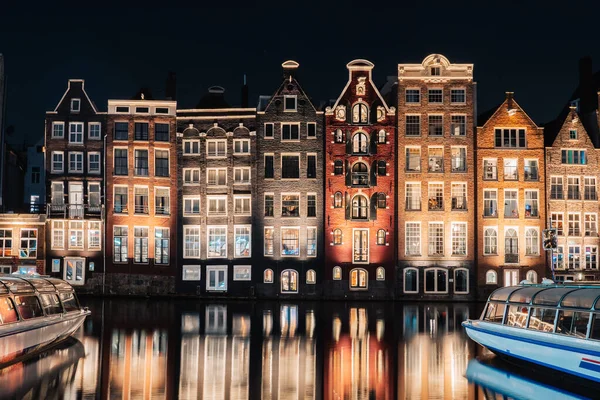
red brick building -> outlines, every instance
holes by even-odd
[[[382,297],[391,295],[394,280],[395,228],[395,109],[387,104],[372,80],[373,63],[361,59],[348,62],[349,80],[333,106],[326,109],[325,162],[325,279],[329,285],[324,291],[332,296],[349,295],[353,297]]]
[[[546,226],[545,187],[546,183],[543,129],[538,127],[515,101],[512,92],[507,92],[505,101],[497,108],[483,114],[479,118],[477,132],[477,162],[478,244],[478,273],[479,297],[487,297],[491,291],[499,286],[517,285],[521,280],[527,279],[533,282],[539,282],[546,274],[546,257],[541,244],[541,236]]]
[[[106,159],[106,280],[107,292],[145,294],[174,292],[177,254],[177,169],[178,163],[176,147],[176,101],[149,100],[149,95],[140,91],[135,100],[108,100]]]
[[[3,213],[0,216],[0,274],[4,273],[9,274],[17,271],[23,274],[28,274],[37,273],[41,275],[60,272],[60,259],[53,260],[54,270],[53,272],[50,264],[46,269],[46,216],[42,214],[25,214]]]

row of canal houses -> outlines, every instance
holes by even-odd
[[[597,182],[600,151],[597,94],[581,85],[576,99],[545,129],[535,124],[508,91],[499,106],[478,116],[473,64],[454,64],[442,55],[432,54],[419,63],[398,65],[398,75],[379,88],[372,79],[373,63],[360,59],[347,63],[348,82],[336,98],[325,105],[313,102],[298,82],[298,62],[283,62],[283,78],[272,95],[260,97],[256,108],[249,107],[245,85],[239,109],[226,103],[223,88],[211,87],[194,108],[177,108],[174,74],[167,81],[166,99],[154,100],[148,90],[141,90],[130,100],[108,100],[107,111],[100,111],[85,91],[83,80],[69,80],[67,89],[54,110],[46,113],[45,148],[47,194],[44,273],[62,277],[83,291],[110,294],[189,294],[203,296],[262,298],[433,299],[467,300],[524,279],[537,282],[549,274],[551,260],[557,269],[557,279],[598,280]],[[542,248],[542,233],[551,221],[558,231],[558,253],[548,254]],[[20,233],[10,232],[22,256],[31,250],[31,232]]]

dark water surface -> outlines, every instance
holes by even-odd
[[[495,359],[467,338],[461,326],[463,320],[479,316],[483,304],[351,303],[234,302],[210,303],[191,300],[164,301],[137,299],[112,299],[81,298],[81,303],[93,311],[76,338],[31,360],[0,370],[0,398],[53,399],[424,399],[499,399],[503,398],[560,399],[579,398],[561,386],[539,380]]]

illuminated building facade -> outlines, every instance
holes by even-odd
[[[46,255],[47,273],[64,279],[73,285],[93,290],[101,283],[103,267],[104,184],[104,143],[106,115],[98,110],[85,91],[83,79],[70,79],[68,83],[67,89],[53,111],[46,111],[45,132],[45,153],[46,207],[48,230],[46,241],[47,250]],[[13,239],[21,242],[20,256],[33,259],[37,249],[33,247],[40,239],[34,230]]]
[[[347,64],[349,80],[332,107],[327,107],[325,115],[325,180],[325,262],[326,296],[349,296],[357,298],[390,297],[393,291],[395,254],[395,110],[387,104],[372,80],[373,63],[359,59]]]
[[[108,100],[108,108],[106,148],[106,256],[106,292],[147,294],[162,293],[174,293],[174,278],[177,271],[177,225],[178,215],[176,182],[178,167],[176,143],[176,102],[164,100],[151,100],[148,92],[140,91],[133,100]]]
[[[297,73],[299,64],[294,61],[287,61],[282,64],[283,70],[283,81],[273,95],[260,98],[257,113],[257,152],[256,161],[257,191],[253,199],[255,228],[253,242],[253,251],[258,267],[254,273],[258,296],[282,297],[317,296],[324,276],[321,267],[323,263],[323,204],[324,200],[323,189],[323,113],[317,110],[298,82]]]
[[[212,86],[195,109],[182,109],[177,111],[177,148],[179,163],[177,178],[177,191],[179,223],[178,230],[179,243],[177,291],[218,296],[236,295],[251,296],[252,279],[262,278],[262,271],[254,261],[256,256],[252,245],[255,233],[253,226],[253,204],[256,200],[256,110],[252,108],[233,108],[224,101],[224,88]]]
[[[0,274],[4,273],[9,274],[17,271],[24,274],[38,273],[42,275],[50,273],[50,267],[46,268],[46,216],[42,214],[24,214],[2,213],[0,216]]]
[[[475,96],[476,85],[473,79],[473,64],[453,64],[443,55],[434,54],[427,56],[420,64],[398,64],[398,144],[397,148],[398,170],[398,274],[396,293],[398,298],[441,298],[466,299],[474,295],[475,271],[475,179],[474,156]]]
[[[480,297],[486,297],[491,291],[499,286],[517,285],[520,281],[526,279],[532,282],[540,282],[546,275],[546,255],[542,248],[541,236],[546,226],[546,183],[543,129],[536,125],[514,99],[512,92],[507,92],[505,100],[500,106],[480,115],[477,130],[477,195],[478,223],[477,230],[478,266],[477,279]]]

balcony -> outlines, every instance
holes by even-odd
[[[467,200],[466,196],[453,196],[451,200],[452,200],[452,210],[455,211],[466,211],[467,209]]]
[[[504,261],[504,263],[511,264],[515,264],[519,263],[519,255],[517,254],[505,254]]]
[[[68,204],[51,204],[46,207],[46,214],[48,218],[67,219],[73,219],[96,218],[101,219],[103,216],[103,206],[101,205]]]
[[[428,171],[431,172],[438,173],[442,173],[444,172],[444,168],[443,157],[439,156],[429,156],[428,159]]]
[[[428,201],[428,210],[433,211],[443,211],[443,198],[441,197],[430,197]]]
[[[134,213],[137,214],[149,214],[149,208],[147,204],[136,204],[134,207]]]
[[[484,166],[483,176],[483,180],[497,181],[497,166],[491,166],[487,165],[489,166]]]
[[[517,166],[504,166],[504,180],[518,180],[518,171]]]
[[[170,211],[169,206],[156,206],[155,209],[155,214],[158,215],[169,215],[170,213]]]
[[[527,181],[538,181],[539,179],[538,167],[536,166],[525,166],[524,169],[524,179]]]

